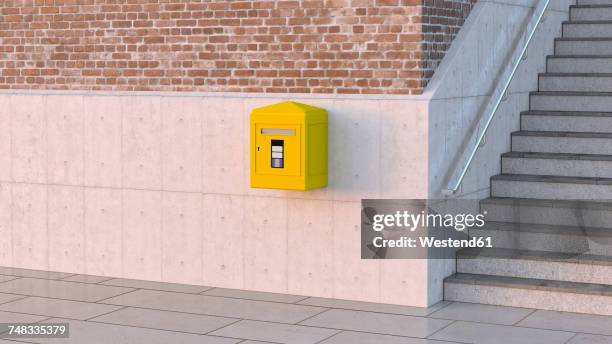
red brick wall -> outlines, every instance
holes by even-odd
[[[205,0],[0,0],[0,88],[115,90],[200,91],[293,93],[418,94],[423,90],[475,0],[256,0],[252,1]]]

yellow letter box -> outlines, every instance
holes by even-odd
[[[298,190],[308,190],[327,186],[328,164],[328,115],[325,109],[289,101],[254,109],[251,113],[250,123],[251,139],[251,187]]]

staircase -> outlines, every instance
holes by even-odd
[[[539,90],[530,94],[530,110],[521,114],[521,131],[511,134],[512,150],[501,157],[502,174],[491,178],[491,198],[481,201],[481,210],[488,220],[485,228],[471,231],[472,236],[491,236],[495,248],[460,250],[457,256],[457,273],[444,281],[444,293],[447,300],[606,315],[612,314],[612,0],[578,0],[578,4],[570,8],[570,21],[563,23],[563,37],[555,40],[555,55],[547,58],[547,72],[539,75]]]

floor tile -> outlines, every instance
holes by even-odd
[[[127,292],[134,289],[127,288],[89,284],[52,280],[28,278],[23,278],[3,283],[0,283],[0,292],[11,293],[33,296],[57,298],[71,300],[92,302],[104,299]]]
[[[265,341],[269,341],[277,343],[292,344],[312,344],[317,343],[337,333],[339,331],[319,328],[293,325],[254,321],[246,320],[241,321],[213,332],[210,334],[220,336]]]
[[[571,313],[539,310],[516,325],[521,326],[557,330],[595,334],[608,335],[612,335],[612,316],[606,316]]]
[[[47,316],[43,316],[27,314],[23,314],[15,313],[0,311],[0,323],[34,323],[48,318]]]
[[[5,294],[0,294],[0,304],[1,304],[17,300],[25,297],[23,295]]]
[[[0,275],[7,275],[23,277],[41,278],[52,279],[59,279],[74,275],[73,273],[67,273],[47,271],[35,270],[25,269],[6,267],[0,267]]]
[[[332,309],[325,312],[300,323],[304,325],[338,329],[404,336],[424,338],[452,322],[447,320],[433,319],[410,316],[357,311]]]
[[[588,335],[590,334],[579,334],[566,344],[612,344],[612,336]]]
[[[445,342],[439,341],[423,339],[411,338],[395,336],[374,334],[359,332],[344,331],[328,339],[321,342],[320,344],[348,344],[346,343],[355,344],[452,344],[452,342],[444,341]]]
[[[524,328],[509,326],[475,323],[458,321],[445,328],[431,336],[431,339],[464,342],[479,344],[506,344],[510,343],[533,344],[559,344],[564,343],[570,339],[574,334],[570,332],[564,332],[538,329]]]
[[[202,295],[217,296],[246,299],[252,300],[265,301],[287,303],[295,303],[306,298],[305,296],[283,294],[253,291],[233,289],[219,288],[214,288],[209,290],[202,293]]]
[[[79,274],[61,279],[64,281],[88,283],[94,284],[110,280],[112,277],[97,276],[91,275],[87,275]]]
[[[205,286],[189,285],[179,284],[148,281],[128,279],[119,279],[115,278],[101,283],[103,285],[109,285],[126,287],[155,290],[197,294],[212,288]]]
[[[141,327],[192,333],[204,334],[238,321],[236,319],[192,314],[136,308],[126,308],[118,311],[107,314],[89,320],[91,321]]]
[[[467,303],[456,302],[429,315],[429,317],[436,318],[468,321],[506,325],[513,325],[534,311],[533,309],[507,307]]]
[[[317,314],[325,309],[322,308],[298,305],[247,300],[195,295],[148,290],[139,290],[123,295],[104,301],[104,303],[146,308],[184,312],[217,316],[287,323],[295,323]]]
[[[228,344],[236,343],[240,340],[214,337],[200,335],[158,330],[88,322],[60,319],[50,319],[49,322],[69,322],[70,338],[60,339],[35,339],[39,343],[60,344],[69,343],[106,344],[110,343],[119,344],[138,344],[142,343],[151,344]]]
[[[58,317],[62,317],[82,320],[97,316],[119,309],[120,307],[116,306],[74,301],[33,297],[27,298],[0,305],[0,310],[49,316]]]
[[[449,304],[449,302],[445,301],[439,303],[431,307],[427,308],[394,305],[355,301],[312,297],[311,297],[297,303],[300,304],[324,307],[366,311],[406,315],[423,316],[427,315]]]

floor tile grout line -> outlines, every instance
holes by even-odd
[[[101,324],[113,326],[118,326],[132,328],[152,330],[169,332],[185,334],[191,335],[202,336],[233,339],[242,340],[243,338],[223,336],[213,335],[206,333],[187,332],[185,331],[167,329],[157,328],[152,327],[140,326],[129,324],[125,324],[108,322],[89,320],[85,322],[97,324]],[[72,320],[81,321],[85,321],[83,320],[70,319]],[[213,330],[209,332],[214,332]],[[241,321],[242,319],[237,320]]]
[[[10,295],[24,296],[10,301],[0,303],[0,306],[5,305],[12,302],[23,300],[29,297],[30,296],[26,296],[15,294],[7,294]]]
[[[24,277],[11,276],[9,277],[15,277],[4,281],[2,281],[1,280],[0,285],[13,281],[19,280],[20,279]]]
[[[438,312],[446,308],[455,303],[456,302],[450,301],[445,305],[444,305],[439,308],[435,310],[434,310],[426,315],[424,316],[426,317],[430,317],[437,312]],[[443,302],[442,300],[441,302]]]
[[[297,302],[301,302],[303,299],[296,301],[291,302],[285,301],[266,300],[242,297],[228,296],[219,295],[205,294],[208,290],[198,294],[193,294],[191,295],[196,295],[212,297],[230,299],[261,302],[266,302],[273,303],[290,305],[305,306],[315,307],[319,307],[321,306],[316,306],[300,304]],[[210,289],[216,289],[214,287]],[[308,298],[310,297],[304,297],[306,298],[304,299]]]
[[[95,285],[113,287],[130,288],[145,291],[152,291],[170,293],[175,293],[180,294],[197,296],[201,294],[198,293],[194,293],[178,291],[168,290],[155,289],[139,287],[131,287],[118,285],[104,284],[92,284]],[[82,283],[84,282],[74,282],[77,283]],[[86,284],[91,284],[89,283],[84,283]],[[147,281],[145,282],[149,282],[151,281]],[[159,283],[163,283],[165,282],[161,282]]]
[[[306,296],[302,299],[298,300],[294,302],[293,303],[293,304],[300,305],[304,305],[306,304],[301,304],[301,302],[303,302],[313,297],[307,296]]]
[[[122,296],[127,294],[130,293],[141,290],[142,289],[133,289],[116,295],[104,298],[99,300],[93,301],[87,301],[85,302],[95,303],[97,304],[102,302],[113,298]]]
[[[525,320],[538,311],[536,310],[538,309],[532,309],[529,313],[517,321],[512,324],[514,326],[518,326],[519,323]]]
[[[457,321],[453,320],[439,329],[426,336],[425,338],[430,339],[437,333],[438,333],[449,327]]]
[[[315,343],[312,344],[318,344],[323,343],[323,342],[328,340],[345,331],[343,330],[336,330],[336,332],[328,336],[327,337],[315,342]]]
[[[116,309],[108,312],[91,317],[84,320],[85,321],[89,321],[93,319],[117,312],[125,309],[130,308],[127,306],[117,306],[120,307]]]
[[[331,310],[331,308],[324,308],[323,310],[313,315],[306,317],[306,318],[299,321],[293,324],[296,325],[301,325],[301,323],[314,318],[322,314]]]
[[[246,319],[242,319],[238,318],[233,320],[236,320],[231,322],[216,329],[209,331],[205,333],[207,335],[213,332],[220,330],[229,326],[231,326]]]
[[[564,344],[568,344],[569,343],[579,335],[579,333],[576,333],[566,341],[565,340]]]

